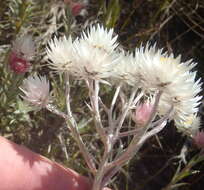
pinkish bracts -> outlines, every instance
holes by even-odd
[[[49,92],[50,88],[49,86],[49,82],[45,77],[34,75],[35,76],[30,76],[26,79],[24,79],[23,84],[19,87],[20,89],[24,94],[22,97],[24,100],[33,106],[40,109],[41,108],[46,107],[46,106],[49,102]]]
[[[68,4],[70,6],[72,15],[75,16],[79,15],[83,8],[84,9],[85,8],[85,4],[84,3],[76,2],[75,2],[71,0],[64,0],[64,2]]]
[[[135,113],[133,117],[133,119],[137,125],[143,126],[149,119],[152,111],[153,105],[151,103],[147,102],[142,104],[141,104],[137,106]]]
[[[198,132],[197,132],[195,136],[193,138],[194,142],[197,146],[199,148],[204,149],[204,131],[200,131]]]
[[[14,72],[18,74],[22,74],[28,71],[29,71],[31,65],[30,62],[35,53],[35,49],[34,42],[31,36],[27,35],[26,35],[16,39],[13,43],[13,44],[10,55],[9,56],[9,63],[10,69]]]
[[[21,57],[16,54],[15,52],[11,52],[9,59],[9,63],[10,69],[14,72],[18,74],[22,74],[28,71],[31,65],[27,60],[22,57],[24,56],[21,56]]]
[[[75,16],[79,15],[81,11],[85,6],[84,4],[80,3],[73,3],[71,6],[71,11],[73,15],[74,16]]]

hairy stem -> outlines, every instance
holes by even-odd
[[[74,138],[76,141],[83,156],[91,172],[94,174],[96,173],[96,168],[93,157],[89,152],[83,141],[77,128],[77,124],[72,114],[70,103],[70,93],[69,76],[67,72],[65,76],[66,77],[65,82],[66,80],[66,99],[67,111],[68,119],[66,120],[67,124],[67,125],[70,129]]]

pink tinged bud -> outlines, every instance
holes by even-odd
[[[136,124],[141,125],[145,125],[146,123],[149,119],[152,111],[153,105],[149,103],[144,103],[139,105],[138,105],[136,109],[135,114],[133,118],[133,120],[134,120]]]
[[[30,64],[25,58],[18,56],[15,52],[11,52],[10,56],[9,57],[9,66],[12,71],[18,74],[22,74],[28,71],[31,65]]]
[[[26,72],[30,69],[31,63],[30,65],[30,60],[31,60],[35,53],[35,45],[33,40],[31,36],[30,35],[26,35],[18,38],[13,42],[12,47],[11,53],[9,59],[9,63],[10,69],[16,73],[21,74]]]
[[[194,137],[193,136],[194,141],[198,148],[204,149],[204,131],[199,131],[199,133],[198,131]]]
[[[79,15],[81,11],[85,6],[83,4],[79,3],[73,3],[71,6],[71,11],[73,15],[74,16],[75,16]]]

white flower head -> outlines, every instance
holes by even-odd
[[[155,44],[152,48],[148,45],[147,44],[146,48],[142,47],[136,49],[135,52],[135,60],[138,66],[139,71],[141,75],[141,86],[142,86],[148,90],[152,90],[157,89],[163,90],[164,89],[170,85],[176,80],[174,79],[179,79],[179,80],[184,76],[185,78],[187,72],[189,71],[196,65],[190,62],[182,63],[180,61],[180,56],[176,58],[175,59],[172,53],[169,57],[166,53],[162,53],[162,49],[160,50],[156,50]]]
[[[118,83],[119,82],[125,83],[131,86],[137,86],[140,80],[139,70],[137,64],[136,60],[133,54],[133,53],[126,52],[122,50],[122,51],[118,53],[118,57],[120,57],[120,60],[118,64],[113,68],[114,72],[115,81]]]
[[[25,35],[23,36],[22,36],[16,39],[13,43],[12,51],[15,52],[18,56],[22,56],[26,59],[28,60],[32,59],[33,55],[34,57],[35,51],[35,44],[33,39],[31,35]]]
[[[109,30],[98,24],[95,26],[90,26],[87,30],[82,33],[81,38],[81,39],[86,41],[89,44],[95,48],[97,48],[107,52],[107,53],[111,53],[112,52],[116,49],[118,45],[117,40],[118,36],[117,35],[113,36],[113,29],[109,29]]]
[[[199,80],[195,82],[195,75],[196,73],[189,72],[187,78],[181,78],[180,80],[175,78],[175,82],[167,88],[166,89],[161,97],[158,111],[162,116],[167,111],[165,110],[169,110],[170,106],[173,105],[173,111],[170,119],[174,119],[175,122],[177,127],[181,126],[177,123],[182,123],[187,121],[190,117],[198,112],[198,107],[200,103],[201,97],[201,96],[197,95],[200,93],[201,89],[201,85],[200,80]]]
[[[64,37],[57,39],[56,37],[48,43],[48,47],[46,48],[47,56],[47,58],[50,60],[49,67],[59,72],[63,72],[66,71],[70,72],[72,67],[73,48],[71,35],[68,39],[64,36]]]
[[[103,28],[98,25],[97,27],[90,27],[86,35],[85,31],[81,37],[81,38],[75,40],[73,44],[74,48],[73,65],[73,71],[74,75],[80,78],[90,78],[100,80],[102,80],[111,76],[114,74],[113,69],[116,64],[117,64],[119,59],[116,54],[115,49],[117,46],[116,42],[116,38],[117,37],[113,38],[113,30],[108,31],[108,30]]]
[[[31,76],[24,80],[22,85],[20,88],[20,90],[25,94],[22,97],[24,100],[33,106],[38,108],[42,108],[46,106],[49,102],[49,83],[46,78],[47,77],[43,77],[35,75],[33,76]]]

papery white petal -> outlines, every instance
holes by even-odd
[[[31,76],[24,80],[22,86],[21,84],[20,89],[24,94],[24,96],[22,96],[23,99],[32,105],[37,107],[40,108],[45,107],[49,102],[49,83],[46,78],[47,77],[42,77],[35,75],[33,76]]]
[[[57,39],[56,37],[48,43],[48,47],[46,48],[47,56],[47,57],[50,61],[50,65],[49,63],[50,68],[51,68],[59,72],[63,72],[66,71],[71,72],[71,70],[73,62],[72,63],[73,51],[72,38],[70,37],[67,39],[64,35],[64,37]]]

